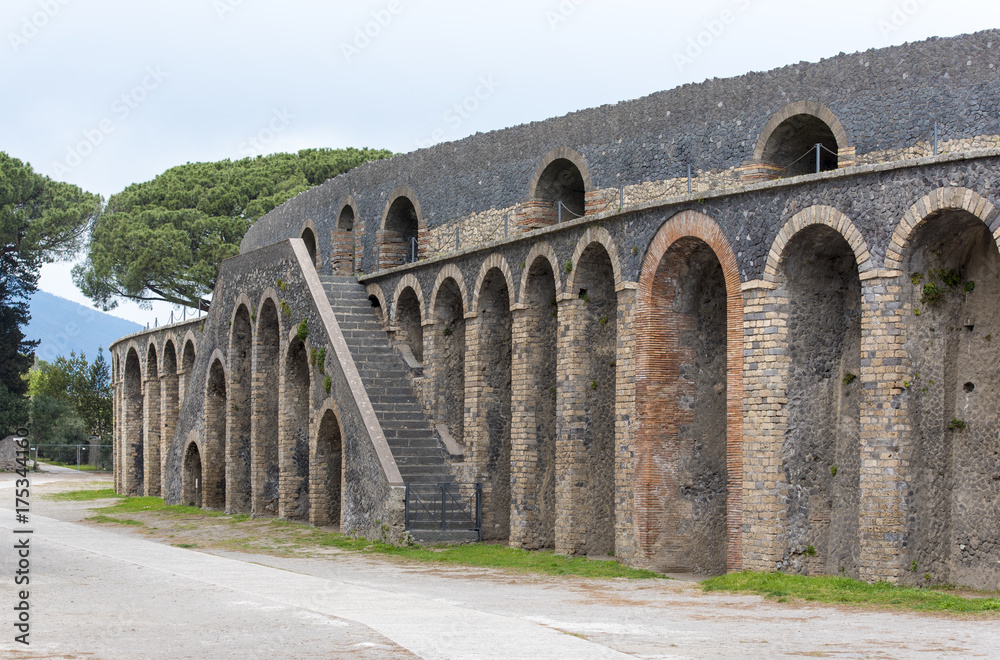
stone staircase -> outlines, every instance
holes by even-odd
[[[395,351],[374,312],[366,290],[353,276],[320,276],[320,280],[348,346],[404,482],[411,485],[432,485],[455,482],[447,462],[443,446],[429,420],[425,417],[421,404],[408,379],[408,369],[402,357]],[[476,541],[478,537],[477,532],[458,529],[443,531],[426,521],[411,525],[409,530],[414,539],[423,543]],[[446,514],[460,517],[469,516],[469,510],[450,500],[446,505]]]

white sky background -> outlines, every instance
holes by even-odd
[[[296,0],[4,0],[0,15],[0,150],[31,163],[37,171],[107,197],[135,182],[147,181],[174,165],[313,147],[377,147],[405,153],[431,141],[450,140],[631,98],[714,77],[726,77],[936,36],[948,36],[1000,26],[1000,4],[994,0],[844,0],[830,4],[794,0],[709,0],[701,3],[628,0],[507,0],[481,3],[452,0],[354,0],[350,2]],[[45,266],[39,288],[89,305],[70,280],[70,263]],[[151,311],[124,304],[113,313],[141,323],[170,316],[170,306],[160,304]],[[450,109],[477,90],[482,78],[497,84],[464,119]],[[344,51],[366,27],[377,36],[348,56]],[[88,137],[97,144],[78,161],[69,154]],[[272,125],[281,129],[267,142],[249,143]],[[689,50],[694,39],[702,43],[701,53]],[[372,23],[380,12],[384,26]],[[120,99],[132,92],[130,105]]]

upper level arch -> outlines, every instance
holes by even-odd
[[[421,232],[426,228],[415,191],[408,186],[399,186],[391,194],[385,208],[381,222],[377,243],[379,252],[377,265],[379,269],[392,267],[414,262],[419,259],[421,247],[419,241]]]
[[[581,216],[585,214],[586,206],[586,193],[593,188],[591,176],[584,157],[578,152],[568,147],[561,147],[551,151],[542,158],[529,185],[528,196],[529,202],[543,202],[551,205],[559,202],[572,213]]]
[[[314,222],[310,219],[306,219],[299,232],[299,236],[304,242],[311,261],[318,270],[320,263],[318,251],[317,232]]]
[[[335,230],[348,232],[353,231],[359,216],[357,204],[352,195],[347,195],[341,201],[336,216]]]
[[[807,155],[818,144],[823,144],[820,155],[820,171],[837,169],[840,165],[839,154],[849,147],[848,136],[841,122],[831,110],[824,105],[814,101],[800,101],[787,105],[771,117],[761,132],[753,154],[753,161],[776,166],[775,175],[787,177],[815,172],[816,162],[815,156]]]

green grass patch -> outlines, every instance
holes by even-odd
[[[94,516],[87,519],[88,520],[99,523],[107,523],[134,526],[144,526],[143,522],[132,519],[121,518],[117,518],[101,514],[100,515]]]
[[[609,560],[595,560],[579,557],[568,557],[557,555],[551,551],[530,551],[498,545],[472,544],[455,546],[423,547],[416,546],[400,547],[334,534],[326,534],[317,539],[321,545],[353,551],[360,551],[394,556],[417,561],[491,568],[499,568],[553,575],[572,575],[595,578],[655,579],[666,577],[651,571],[630,568]]]
[[[188,515],[199,515],[207,517],[219,517],[225,515],[221,512],[203,509],[195,507],[176,505],[165,505],[161,497],[128,497],[111,506],[105,507],[98,510],[107,513],[140,513],[159,512]]]
[[[39,463],[52,466],[63,467],[85,472],[88,471],[99,472],[97,471],[107,472],[107,469],[103,469],[99,466],[87,464],[82,464],[78,466],[76,463],[68,463],[43,459],[39,459]]]
[[[82,490],[44,495],[45,499],[57,501],[88,501],[102,499],[118,499],[124,497],[119,495],[111,488],[96,490]]]
[[[971,613],[1000,613],[1000,597],[964,597],[949,593],[941,588],[916,588],[895,586],[885,582],[871,584],[843,577],[790,575],[778,573],[740,572],[708,579],[701,583],[705,591],[724,591],[754,593],[783,602],[792,599],[826,603],[884,607],[922,611]]]
[[[175,548],[176,547],[186,549],[194,549],[198,547],[197,544],[189,543],[179,543],[177,544],[173,544]]]

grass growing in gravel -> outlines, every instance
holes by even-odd
[[[579,557],[568,557],[557,555],[550,551],[530,551],[498,545],[474,544],[454,546],[426,547],[415,546],[400,547],[348,537],[338,534],[327,534],[319,539],[320,544],[348,550],[385,554],[417,561],[494,568],[501,568],[556,575],[573,575],[596,578],[615,578],[648,579],[665,577],[651,571],[630,568],[609,560],[595,560]]]
[[[650,571],[629,568],[614,561],[560,556],[550,551],[529,551],[497,545],[477,544],[428,548],[416,546],[401,547],[326,532],[299,522],[270,519],[266,526],[293,532],[294,538],[275,539],[276,547],[268,549],[256,543],[268,539],[266,530],[258,527],[248,531],[246,537],[226,540],[222,545],[227,548],[259,552],[330,547],[350,551],[385,555],[422,562],[506,569],[555,575],[573,575],[596,578],[623,578],[638,579],[665,578],[661,575]],[[234,524],[257,521],[244,514],[228,516],[220,512],[184,506],[165,505],[160,497],[127,497],[110,506],[100,508],[92,521],[142,525],[139,521],[126,522],[117,515],[145,513],[219,518]],[[98,493],[111,493],[106,491],[81,491],[63,494],[66,499],[99,499]]]
[[[43,496],[47,499],[57,501],[88,501],[102,499],[109,499],[113,498],[118,499],[124,497],[114,492],[115,491],[111,488],[96,490],[82,490],[59,493],[50,494]]]
[[[843,577],[790,575],[778,573],[740,572],[708,579],[701,583],[705,591],[726,591],[755,593],[784,602],[790,599],[827,603],[875,606],[925,611],[972,613],[1000,613],[1000,598],[994,597],[970,598],[948,593],[940,588],[913,588],[896,586],[883,582],[871,584]]]
[[[47,459],[40,459],[39,462],[46,465],[69,468],[83,472],[107,472],[107,469],[103,469],[99,466],[87,464],[80,464],[78,467],[76,463],[69,463],[49,460]]]
[[[132,526],[144,526],[143,522],[132,519],[127,519],[117,518],[101,514],[87,519],[91,521],[101,523],[105,523],[118,524]]]

